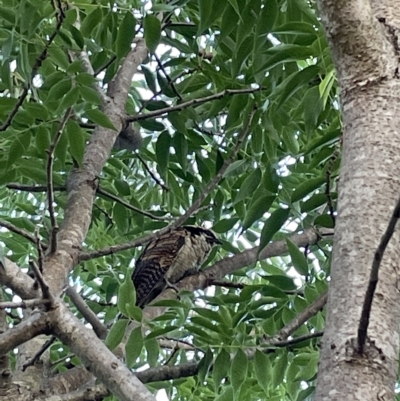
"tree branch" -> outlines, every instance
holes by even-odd
[[[12,377],[12,372],[10,364],[10,359],[8,354],[0,356],[0,390],[5,387],[8,386],[11,381]],[[0,335],[4,333],[8,330],[8,327],[5,310],[0,310]],[[3,291],[0,285],[0,300],[2,304],[4,302]]]
[[[75,353],[82,361],[85,367],[104,383],[106,387],[122,401],[131,401],[134,394],[136,401],[154,401],[154,397],[132,373],[96,336],[93,330],[86,328],[69,310],[64,302],[59,301],[57,307],[52,311],[48,313],[52,318],[52,325],[55,335]]]
[[[149,173],[152,178],[163,190],[168,191],[169,191],[169,188],[162,183],[155,175],[148,166],[144,159],[141,157],[139,153],[136,153],[136,155],[141,162],[146,171]]]
[[[387,246],[395,230],[397,222],[400,217],[400,198],[399,198],[389,221],[388,226],[382,237],[378,247],[375,252],[372,265],[367,289],[364,301],[360,320],[358,328],[358,335],[357,339],[358,345],[358,352],[362,355],[367,336],[367,332],[373,299],[379,277],[379,268]]]
[[[108,158],[118,133],[122,127],[125,104],[133,76],[141,62],[148,54],[143,40],[136,42],[136,46],[125,58],[115,78],[114,93],[114,98],[103,95],[101,109],[107,116],[116,128],[115,130],[97,126],[93,133],[85,150],[81,169],[74,168],[69,174],[67,182],[67,201],[63,221],[57,236],[58,245],[54,260],[48,256],[45,264],[44,277],[48,283],[51,283],[51,288],[54,294],[58,295],[63,289],[67,275],[77,262],[80,249],[88,231],[92,215],[93,202],[96,192],[98,178]]]
[[[154,220],[157,220],[164,221],[168,219],[162,217],[156,216],[149,212],[145,211],[142,210],[134,206],[115,195],[112,194],[98,187],[97,192],[97,193],[106,197],[118,203],[119,203],[127,208]]]
[[[149,212],[139,209],[132,205],[115,195],[99,187],[97,189],[97,194],[101,195],[114,201],[119,203],[132,210],[143,215],[155,220],[165,221],[167,219],[157,216],[156,216]],[[16,183],[10,183],[5,186],[9,189],[11,189],[35,193],[40,192],[47,192],[47,187],[43,185],[28,185]],[[67,188],[64,186],[57,186],[53,188],[53,191],[66,191]],[[46,245],[42,244],[42,247],[47,247]],[[2,225],[2,220],[0,220],[0,225]],[[29,233],[26,234],[30,235]],[[30,237],[34,238],[33,236]]]
[[[322,310],[325,305],[327,301],[328,295],[328,290],[317,299],[313,303],[309,305],[301,312],[297,315],[287,324],[281,329],[269,340],[266,342],[275,344],[273,343],[279,342],[286,341],[288,337],[292,334],[308,320]]]
[[[69,286],[67,289],[67,294],[71,300],[78,310],[86,320],[87,322],[91,324],[98,338],[105,339],[108,332],[107,328],[103,324],[98,318],[96,314],[91,310],[83,299],[76,291],[73,287]]]
[[[41,298],[41,293],[35,280],[25,273],[19,268],[17,264],[6,258],[0,258],[0,283],[1,283],[9,288],[23,299]]]
[[[0,310],[2,310],[8,308],[13,309],[20,308],[24,309],[29,308],[34,308],[38,306],[42,306],[50,303],[48,299],[38,298],[33,298],[35,299],[30,299],[18,302],[10,302],[8,301],[0,302]]]
[[[38,311],[35,311],[31,316],[17,325],[11,328],[4,333],[0,334],[0,356],[3,355],[22,344],[41,334],[51,334],[51,320],[47,313]]]
[[[235,159],[247,135],[255,110],[253,110],[241,132],[237,138],[237,142],[230,155],[226,160],[216,175],[207,185],[196,200],[192,204],[185,213],[176,219],[166,227],[155,233],[149,234],[125,244],[115,245],[96,251],[82,252],[78,260],[83,261],[93,259],[136,247],[144,244],[160,236],[161,235],[170,231],[181,225],[189,217],[195,212],[197,211],[201,204],[217,185],[230,165]]]
[[[0,219],[0,226],[6,228],[10,231],[15,233],[25,238],[29,241],[36,245],[37,243],[35,236],[24,230],[18,227],[17,227],[11,223]],[[42,246],[45,250],[47,247],[47,245],[43,244],[42,243]]]
[[[175,284],[180,290],[194,291],[198,289],[204,289],[214,280],[221,280],[224,276],[258,261],[272,257],[284,254],[288,252],[287,245],[285,240],[280,240],[269,244],[263,249],[257,258],[258,247],[251,248],[233,256],[224,258],[215,263],[208,268],[193,275],[187,277]],[[310,228],[299,234],[294,234],[290,236],[291,241],[299,247],[316,244],[320,238],[319,234],[312,228]]]
[[[40,350],[27,362],[23,365],[22,370],[23,371],[25,371],[29,366],[33,366],[40,358],[44,353],[54,342],[56,338],[57,337],[53,336],[48,340],[46,342]]]
[[[198,371],[198,362],[192,362],[190,363],[174,366],[166,365],[148,369],[142,372],[136,372],[135,375],[142,383],[147,383],[177,379],[196,375]],[[57,396],[54,401],[71,401],[102,400],[105,397],[110,394],[106,387],[100,383],[99,385],[83,386],[82,388],[65,395]],[[46,401],[53,401],[53,397],[49,397]]]
[[[156,117],[164,116],[172,112],[176,111],[180,111],[187,108],[205,103],[214,100],[220,99],[228,95],[242,94],[253,93],[257,92],[261,90],[260,88],[246,88],[244,89],[237,89],[225,90],[221,92],[201,98],[197,98],[181,103],[177,105],[168,107],[150,112],[146,113],[138,114],[127,118],[127,122],[131,122],[148,119]]]

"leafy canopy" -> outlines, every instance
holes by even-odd
[[[113,127],[101,110],[98,88],[104,93],[135,38],[144,36],[150,54],[131,84],[125,112],[144,138],[139,152],[114,149],[99,179],[100,192],[95,200],[91,225],[83,247],[87,252],[126,242],[161,228],[188,209],[227,160],[251,113],[255,111],[241,148],[219,182],[186,223],[210,226],[225,243],[211,254],[208,264],[251,247],[286,238],[288,233],[299,232],[312,226],[333,227],[336,196],[336,179],[339,163],[340,114],[338,109],[335,76],[324,33],[317,18],[314,3],[300,0],[182,0],[145,2],[133,1],[79,1],[60,13],[48,0],[0,1],[0,147],[1,220],[48,241],[51,224],[47,207],[48,152],[64,118],[66,122],[55,148],[52,176],[54,187],[54,208],[58,222],[62,221],[66,202],[65,181],[73,165],[80,165],[94,126]],[[274,347],[249,359],[245,352],[270,337],[325,291],[329,265],[330,245],[323,241],[304,250],[289,242],[286,254],[253,263],[225,277],[234,286],[181,294],[180,301],[169,301],[170,310],[147,324],[151,331],[133,330],[126,346],[127,365],[133,368],[200,361],[198,376],[149,384],[152,389],[165,388],[171,399],[212,400],[304,400],[313,390],[318,358],[317,340],[309,339],[287,348]],[[140,249],[132,249],[80,263],[71,274],[71,283],[78,285],[87,304],[108,325],[118,313],[118,307],[130,317],[141,320],[141,312],[132,307],[131,287],[127,280]],[[22,266],[37,255],[36,245],[25,237],[2,228],[0,238],[7,256]],[[51,349],[51,357],[59,371],[66,370],[65,361],[80,364],[65,346],[57,342]],[[193,351],[161,349],[159,339],[167,337],[189,341],[194,345]],[[298,337],[323,329],[323,313],[318,313],[292,335]],[[127,320],[120,320],[110,332],[106,343],[113,349],[121,340]],[[89,72],[78,56],[83,49],[88,53],[95,74]],[[8,289],[4,294],[6,301],[14,296]],[[175,110],[159,112],[174,105]]]

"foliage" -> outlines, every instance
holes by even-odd
[[[47,1],[0,1],[0,94],[0,146],[1,220],[38,236],[48,243],[51,224],[45,187],[27,191],[11,189],[8,184],[47,186],[49,151],[64,117],[68,118],[55,150],[52,177],[55,188],[54,208],[60,225],[64,217],[66,177],[74,165],[80,165],[94,125],[113,126],[99,108],[100,98],[96,86],[105,92],[136,35],[145,37],[150,54],[131,84],[126,113],[145,138],[138,152],[114,149],[99,179],[99,188],[135,207],[135,211],[99,192],[95,200],[91,225],[83,250],[95,250],[126,242],[161,228],[188,209],[225,163],[253,108],[257,108],[241,150],[216,187],[186,223],[211,226],[224,243],[210,258],[207,264],[260,243],[260,247],[312,226],[333,227],[336,196],[336,181],[340,160],[339,140],[341,131],[335,77],[323,30],[317,18],[314,3],[300,0],[245,0],[146,2],[132,1],[84,1],[68,7],[64,16]],[[200,360],[199,373],[194,377],[148,384],[154,390],[164,388],[171,399],[180,400],[305,400],[313,392],[318,356],[317,340],[312,338],[286,348],[271,347],[249,359],[245,352],[264,342],[327,289],[330,247],[325,241],[302,250],[288,240],[288,253],[252,264],[224,278],[238,288],[213,287],[195,294],[183,293],[165,314],[144,323],[151,329],[147,332],[133,331],[126,347],[128,366],[135,369]],[[116,297],[142,249],[132,249],[80,263],[71,274],[70,283],[78,286],[89,307],[109,326],[118,313]],[[2,229],[0,235],[7,257],[24,267],[38,256],[35,244],[14,232]],[[292,335],[296,337],[324,329],[324,313],[320,311]],[[158,340],[166,337],[188,341],[194,345],[194,351],[163,349]],[[127,322],[121,319],[109,334],[107,345],[117,346]],[[68,356],[68,349],[58,342],[50,348],[53,362]],[[86,48],[95,73],[90,75],[77,55]],[[127,303],[118,306],[131,317],[141,319],[141,313]],[[60,371],[66,370],[65,359],[55,366]],[[5,300],[13,299],[12,292],[4,291]],[[177,111],[158,112],[174,105]],[[79,360],[71,355],[70,363],[77,364]]]

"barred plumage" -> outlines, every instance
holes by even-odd
[[[132,276],[137,295],[137,306],[143,307],[149,303],[161,293],[166,286],[176,283],[185,276],[198,269],[205,260],[215,244],[221,244],[212,231],[198,226],[183,226],[161,236],[148,244],[141,255],[136,262],[136,266]]]

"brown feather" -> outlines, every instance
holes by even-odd
[[[177,282],[190,272],[199,268],[208,255],[214,244],[221,243],[211,231],[195,226],[182,226],[150,242],[146,247],[141,255],[138,259],[132,277],[137,293],[136,305],[143,307],[159,295],[166,286],[167,282],[172,285]]]

